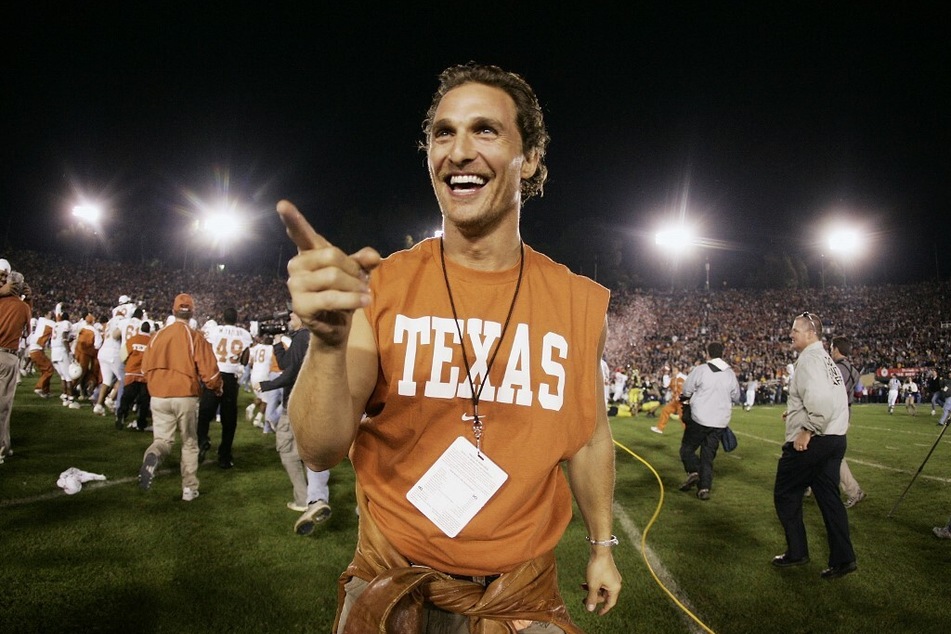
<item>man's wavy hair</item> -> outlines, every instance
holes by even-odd
[[[437,107],[446,93],[455,88],[468,83],[477,83],[501,89],[513,99],[516,107],[516,120],[522,143],[522,152],[526,155],[533,150],[538,153],[538,167],[532,178],[521,180],[521,194],[523,203],[534,195],[542,196],[544,184],[547,178],[548,170],[544,160],[547,146],[550,139],[545,126],[542,110],[534,91],[522,77],[493,65],[482,65],[471,62],[467,64],[449,67],[439,75],[439,85],[422,125],[424,136],[419,148],[428,152],[431,137],[433,121]]]

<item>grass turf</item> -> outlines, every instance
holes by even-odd
[[[177,455],[161,466],[151,492],[138,491],[135,476],[151,434],[115,430],[111,418],[94,416],[87,403],[79,412],[35,397],[29,377],[19,388],[12,421],[14,455],[0,466],[0,531],[4,564],[0,568],[0,624],[10,632],[330,632],[336,600],[336,579],[351,557],[356,533],[352,470],[347,462],[334,469],[330,480],[334,516],[310,539],[292,533],[296,514],[284,508],[291,491],[270,437],[241,419],[235,445],[235,469],[222,471],[211,457],[200,470],[201,498],[182,503]],[[951,435],[944,438],[894,514],[887,516],[935,442],[940,431],[926,406],[913,418],[900,409],[890,417],[883,405],[856,405],[847,455],[853,472],[870,497],[848,512],[860,571],[836,582],[818,579],[828,553],[820,516],[811,498],[805,501],[812,563],[780,572],[768,563],[785,545],[772,505],[772,483],[783,433],[779,407],[735,408],[732,422],[740,448],[717,456],[712,499],[704,502],[676,489],[684,475],[678,456],[680,426],[673,420],[663,437],[650,432],[653,417],[611,419],[616,441],[650,463],[646,466],[621,448],[617,452],[616,531],[622,542],[615,555],[625,583],[619,607],[603,618],[584,613],[580,588],[586,559],[585,532],[577,513],[558,549],[561,589],[574,618],[587,632],[890,632],[943,633],[951,619],[946,583],[951,543],[933,538],[930,527],[944,522],[950,509],[947,472]],[[59,473],[70,467],[107,475],[106,483],[87,483],[79,494],[67,496],[55,486]],[[640,549],[646,529],[647,562]],[[250,396],[241,392],[242,408]]]

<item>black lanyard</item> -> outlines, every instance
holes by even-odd
[[[445,261],[443,239],[440,237],[440,254],[443,273],[452,312],[460,340],[467,378],[472,396],[473,412],[471,418],[463,414],[463,421],[472,420],[473,433],[476,441],[477,449],[480,453],[484,427],[478,409],[478,405],[481,393],[485,385],[484,381],[480,383],[477,390],[473,383],[471,367],[466,350],[465,341],[456,309],[450,285]],[[520,249],[519,272],[516,285],[511,304],[498,340],[487,363],[485,374],[487,380],[508,328],[514,309],[523,277],[524,263],[524,245],[520,240]]]

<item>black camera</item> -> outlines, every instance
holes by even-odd
[[[284,334],[288,332],[286,320],[267,320],[259,322],[258,331],[260,335],[277,335]]]

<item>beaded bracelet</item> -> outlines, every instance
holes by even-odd
[[[607,540],[593,540],[588,536],[584,539],[591,545],[598,546],[613,547],[619,545],[619,541],[616,535],[611,535],[611,538]]]

